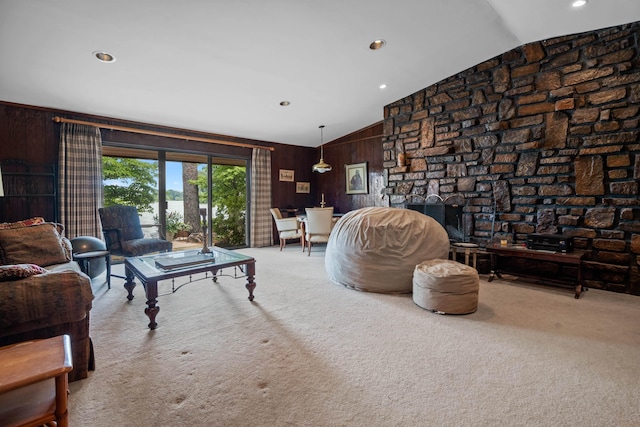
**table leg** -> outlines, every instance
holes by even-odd
[[[157,282],[149,282],[144,285],[146,292],[147,302],[147,307],[145,310],[145,314],[149,317],[150,321],[148,327],[152,330],[156,329],[157,325],[155,319],[159,311],[159,307],[157,307],[157,299],[158,293]]]
[[[255,281],[254,283],[255,269],[255,262],[253,262],[246,264],[247,283],[246,286],[249,292],[249,298],[248,296],[249,301],[253,301],[254,297],[253,292],[256,286]]]
[[[55,414],[58,427],[68,427],[68,399],[67,395],[68,391],[68,375],[69,374],[65,373],[60,375],[55,378],[56,399],[56,403]]]
[[[124,286],[125,288],[128,292],[127,299],[130,301],[134,298],[133,291],[136,285],[133,274],[129,269],[125,267],[125,272],[126,280]]]
[[[491,253],[490,257],[491,261],[491,270],[490,275],[488,279],[488,282],[492,282],[495,277],[496,276],[501,279],[501,274],[498,269],[497,262],[497,258],[498,258],[496,254]]]
[[[106,265],[106,269],[107,281],[108,289],[110,289],[111,285],[111,257],[109,253],[105,258]]]
[[[577,283],[575,289],[575,299],[579,299],[580,296],[583,289],[583,278],[582,261],[578,266],[578,272]]]

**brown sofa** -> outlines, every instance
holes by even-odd
[[[74,369],[69,373],[69,382],[86,378],[89,370],[94,370],[94,359],[92,345],[89,333],[89,315],[92,305],[93,296],[90,278],[80,271],[78,264],[72,260],[71,244],[62,234],[61,225],[46,222],[40,217],[14,223],[0,223],[0,346],[28,340],[47,338],[64,334],[70,334]]]

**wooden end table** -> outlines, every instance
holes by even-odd
[[[574,284],[575,292],[575,299],[579,298],[583,290],[589,290],[584,286],[583,273],[583,259],[586,253],[585,251],[576,251],[564,253],[546,250],[539,250],[529,249],[524,246],[518,245],[497,245],[491,245],[486,247],[486,251],[491,255],[491,272],[488,281],[491,282],[495,276],[501,277],[501,265],[498,258],[519,258],[532,259],[540,261],[547,261],[563,265],[572,265],[577,267],[578,272],[576,280]],[[539,277],[523,273],[516,273],[524,276]],[[546,278],[547,280],[560,282],[562,280],[556,279]]]
[[[24,342],[0,348],[0,425],[40,425],[56,421],[58,427],[68,427],[67,394],[68,390],[68,374],[72,369],[72,360],[70,339],[68,335],[62,335],[47,339]]]

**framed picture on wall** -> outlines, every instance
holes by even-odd
[[[368,194],[368,183],[367,162],[348,165],[345,165],[346,187],[346,194]]]
[[[292,170],[280,169],[279,172],[279,181],[294,182],[294,172],[296,171]]]
[[[310,193],[310,183],[308,182],[296,182],[296,193]]]

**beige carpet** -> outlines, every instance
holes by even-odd
[[[221,278],[217,284],[207,280],[190,283],[171,295],[171,282],[161,284],[161,292],[170,292],[159,298],[158,330],[149,331],[144,313],[145,301],[141,286],[136,289],[136,298],[128,303],[121,279],[115,279],[111,290],[96,282],[91,324],[97,368],[88,379],[70,384],[70,426],[565,426],[633,426],[640,422],[640,298],[590,289],[577,301],[571,290],[499,280],[481,283],[479,311],[466,316],[441,316],[416,307],[409,295],[382,295],[351,290],[328,282],[324,268],[324,248],[318,246],[309,258],[293,245],[280,252],[277,247],[241,250],[257,259],[255,301],[249,303],[244,279]]]

